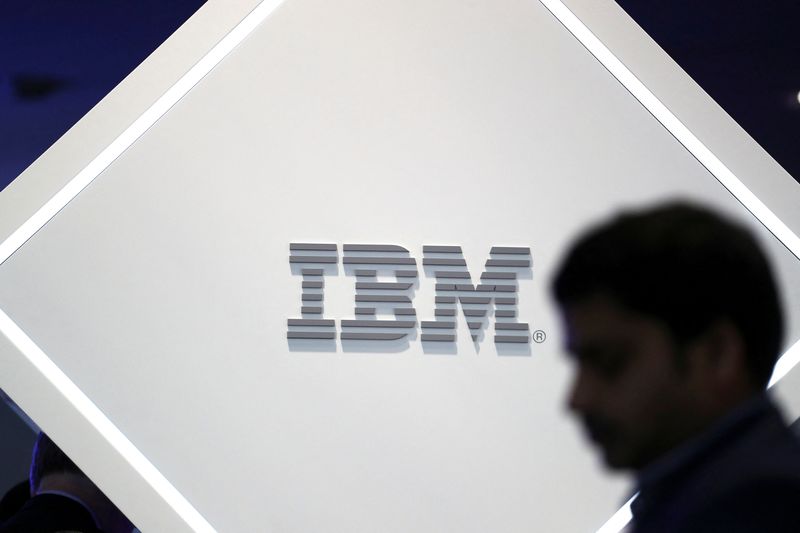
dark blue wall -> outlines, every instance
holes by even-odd
[[[0,142],[0,190],[26,168],[151,53],[205,2],[201,0],[137,1],[121,0],[4,0],[0,8]]]

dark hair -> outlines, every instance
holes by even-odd
[[[30,486],[32,491],[38,490],[41,480],[48,474],[63,472],[70,472],[84,476],[82,472],[64,453],[46,434],[40,432],[34,445],[33,456],[29,476]]]
[[[746,346],[748,371],[754,386],[766,387],[779,353],[783,330],[782,316],[775,282],[765,255],[750,232],[704,208],[682,202],[675,202],[638,212],[624,212],[609,222],[590,230],[575,243],[558,270],[553,285],[554,296],[561,306],[576,303],[598,293],[606,293],[630,309],[662,320],[678,343],[684,344],[698,337],[718,319],[729,319],[740,333]]]

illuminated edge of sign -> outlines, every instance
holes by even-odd
[[[781,380],[786,374],[800,362],[800,340],[798,340],[780,357],[775,366],[768,387],[769,389]]]
[[[286,0],[264,0],[235,27],[135,121],[0,245],[0,265],[4,262],[122,154],[263,21]],[[590,53],[727,189],[771,232],[800,260],[800,239],[723,164],[577,17],[561,0],[539,0]],[[0,330],[98,431],[186,523],[195,531],[215,530],[189,502],[19,327],[10,317],[0,310]],[[778,360],[770,385],[774,384],[800,362],[800,340]],[[597,533],[616,533],[626,526],[631,517],[629,500]]]
[[[631,504],[638,494],[633,496],[595,533],[617,533],[623,530],[632,519]]]
[[[800,260],[800,238],[787,226],[739,180],[737,176],[722,162],[604,45],[560,0],[539,0],[595,57],[715,178],[779,240]]]
[[[199,82],[261,23],[281,5],[284,0],[263,0],[143,113],[61,189],[8,237],[0,246],[0,265],[4,262],[37,232],[123,153]],[[200,532],[214,532],[214,528],[166,478],[76,385],[54,363],[4,311],[0,310],[0,330],[35,367],[130,465],[142,478],[192,530]]]
[[[215,530],[203,517],[114,424],[36,344],[4,311],[0,310],[0,330],[9,340],[46,378],[98,432],[185,522],[192,530],[200,532],[214,532]]]

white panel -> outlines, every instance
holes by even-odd
[[[549,278],[566,243],[588,223],[616,208],[680,196],[707,202],[751,225],[769,249],[785,287],[800,279],[797,261],[676,141],[540,3],[527,0],[369,2],[365,0],[293,0],[285,4],[58,215],[0,267],[0,306],[214,527],[222,531],[593,531],[625,500],[625,483],[603,474],[561,406],[569,370],[561,354],[557,316],[548,299]],[[492,245],[531,246],[534,275],[520,281],[518,316],[549,336],[517,356],[501,355],[489,336],[476,346],[460,318],[456,350],[425,348],[418,339],[386,349],[303,350],[286,342],[287,319],[299,315],[301,282],[288,263],[290,241],[399,244],[421,263],[424,244],[462,245],[472,276],[480,272]],[[326,276],[325,315],[353,319],[353,276]],[[433,319],[433,280],[421,267],[414,305],[421,320]],[[798,294],[789,292],[790,339],[797,339]],[[136,510],[132,494],[119,496],[122,508]]]

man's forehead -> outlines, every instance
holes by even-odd
[[[628,308],[614,297],[604,292],[599,292],[566,304],[562,310],[566,326],[578,327],[584,330],[602,329],[602,325],[628,322],[640,317],[645,319],[645,316]]]
[[[566,349],[573,354],[580,351],[587,351],[622,347],[629,343],[632,336],[646,323],[656,321],[652,317],[632,310],[626,307],[611,295],[604,293],[597,293],[564,306],[562,314],[564,325]]]

